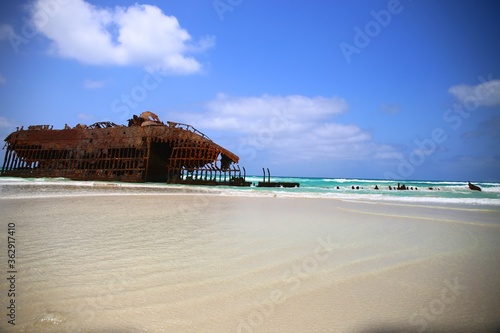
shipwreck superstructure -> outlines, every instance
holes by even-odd
[[[19,129],[7,136],[4,147],[6,151],[3,166],[0,172],[1,176],[30,177],[63,177],[76,180],[105,180],[135,182],[157,182],[220,185],[249,186],[251,184],[245,181],[246,173],[238,165],[238,156],[215,143],[205,135],[190,125],[168,121],[165,125],[153,112],[147,111],[128,120],[128,126],[115,124],[111,122],[99,122],[88,126],[80,124],[72,128],[66,125],[64,129],[57,130],[48,125],[37,125]]]

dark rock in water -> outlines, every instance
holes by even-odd
[[[480,187],[469,182],[468,181],[468,186],[470,190],[479,191],[481,191],[481,188]]]

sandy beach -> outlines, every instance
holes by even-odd
[[[500,208],[484,206],[434,205],[318,199],[267,197],[235,197],[219,195],[171,194],[137,195],[121,194],[0,199],[2,238],[7,238],[7,224],[15,223],[16,269],[16,326],[10,325],[4,313],[0,331],[25,332],[373,332],[491,332],[500,327]],[[6,269],[2,268],[2,307],[6,312],[8,283]],[[4,268],[7,261],[7,246],[3,244],[0,259]]]

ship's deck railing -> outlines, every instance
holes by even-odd
[[[28,130],[49,130],[53,128],[53,126],[49,125],[30,125],[29,127],[28,125]],[[20,130],[22,130],[24,129],[22,126]],[[16,129],[19,130],[19,129],[20,128]]]
[[[167,121],[168,125],[171,127],[182,129],[195,133],[210,141],[212,141],[209,137],[192,126],[187,124],[180,123],[169,121]]]
[[[118,125],[112,122],[97,122],[91,125],[85,126],[89,129],[102,128],[107,128],[122,127],[122,125]]]

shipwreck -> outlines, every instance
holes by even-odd
[[[90,125],[79,124],[73,128],[66,125],[64,129],[55,129],[48,125],[29,126],[28,129],[20,128],[6,137],[4,162],[0,172],[0,176],[29,177],[61,177],[77,180],[97,180],[135,182],[160,182],[184,184],[242,186],[251,186],[246,180],[246,169],[238,167],[239,157],[214,142],[204,134],[190,125],[168,121],[164,124],[154,113],[147,111],[128,120],[128,126],[115,124],[111,122],[100,122]]]

